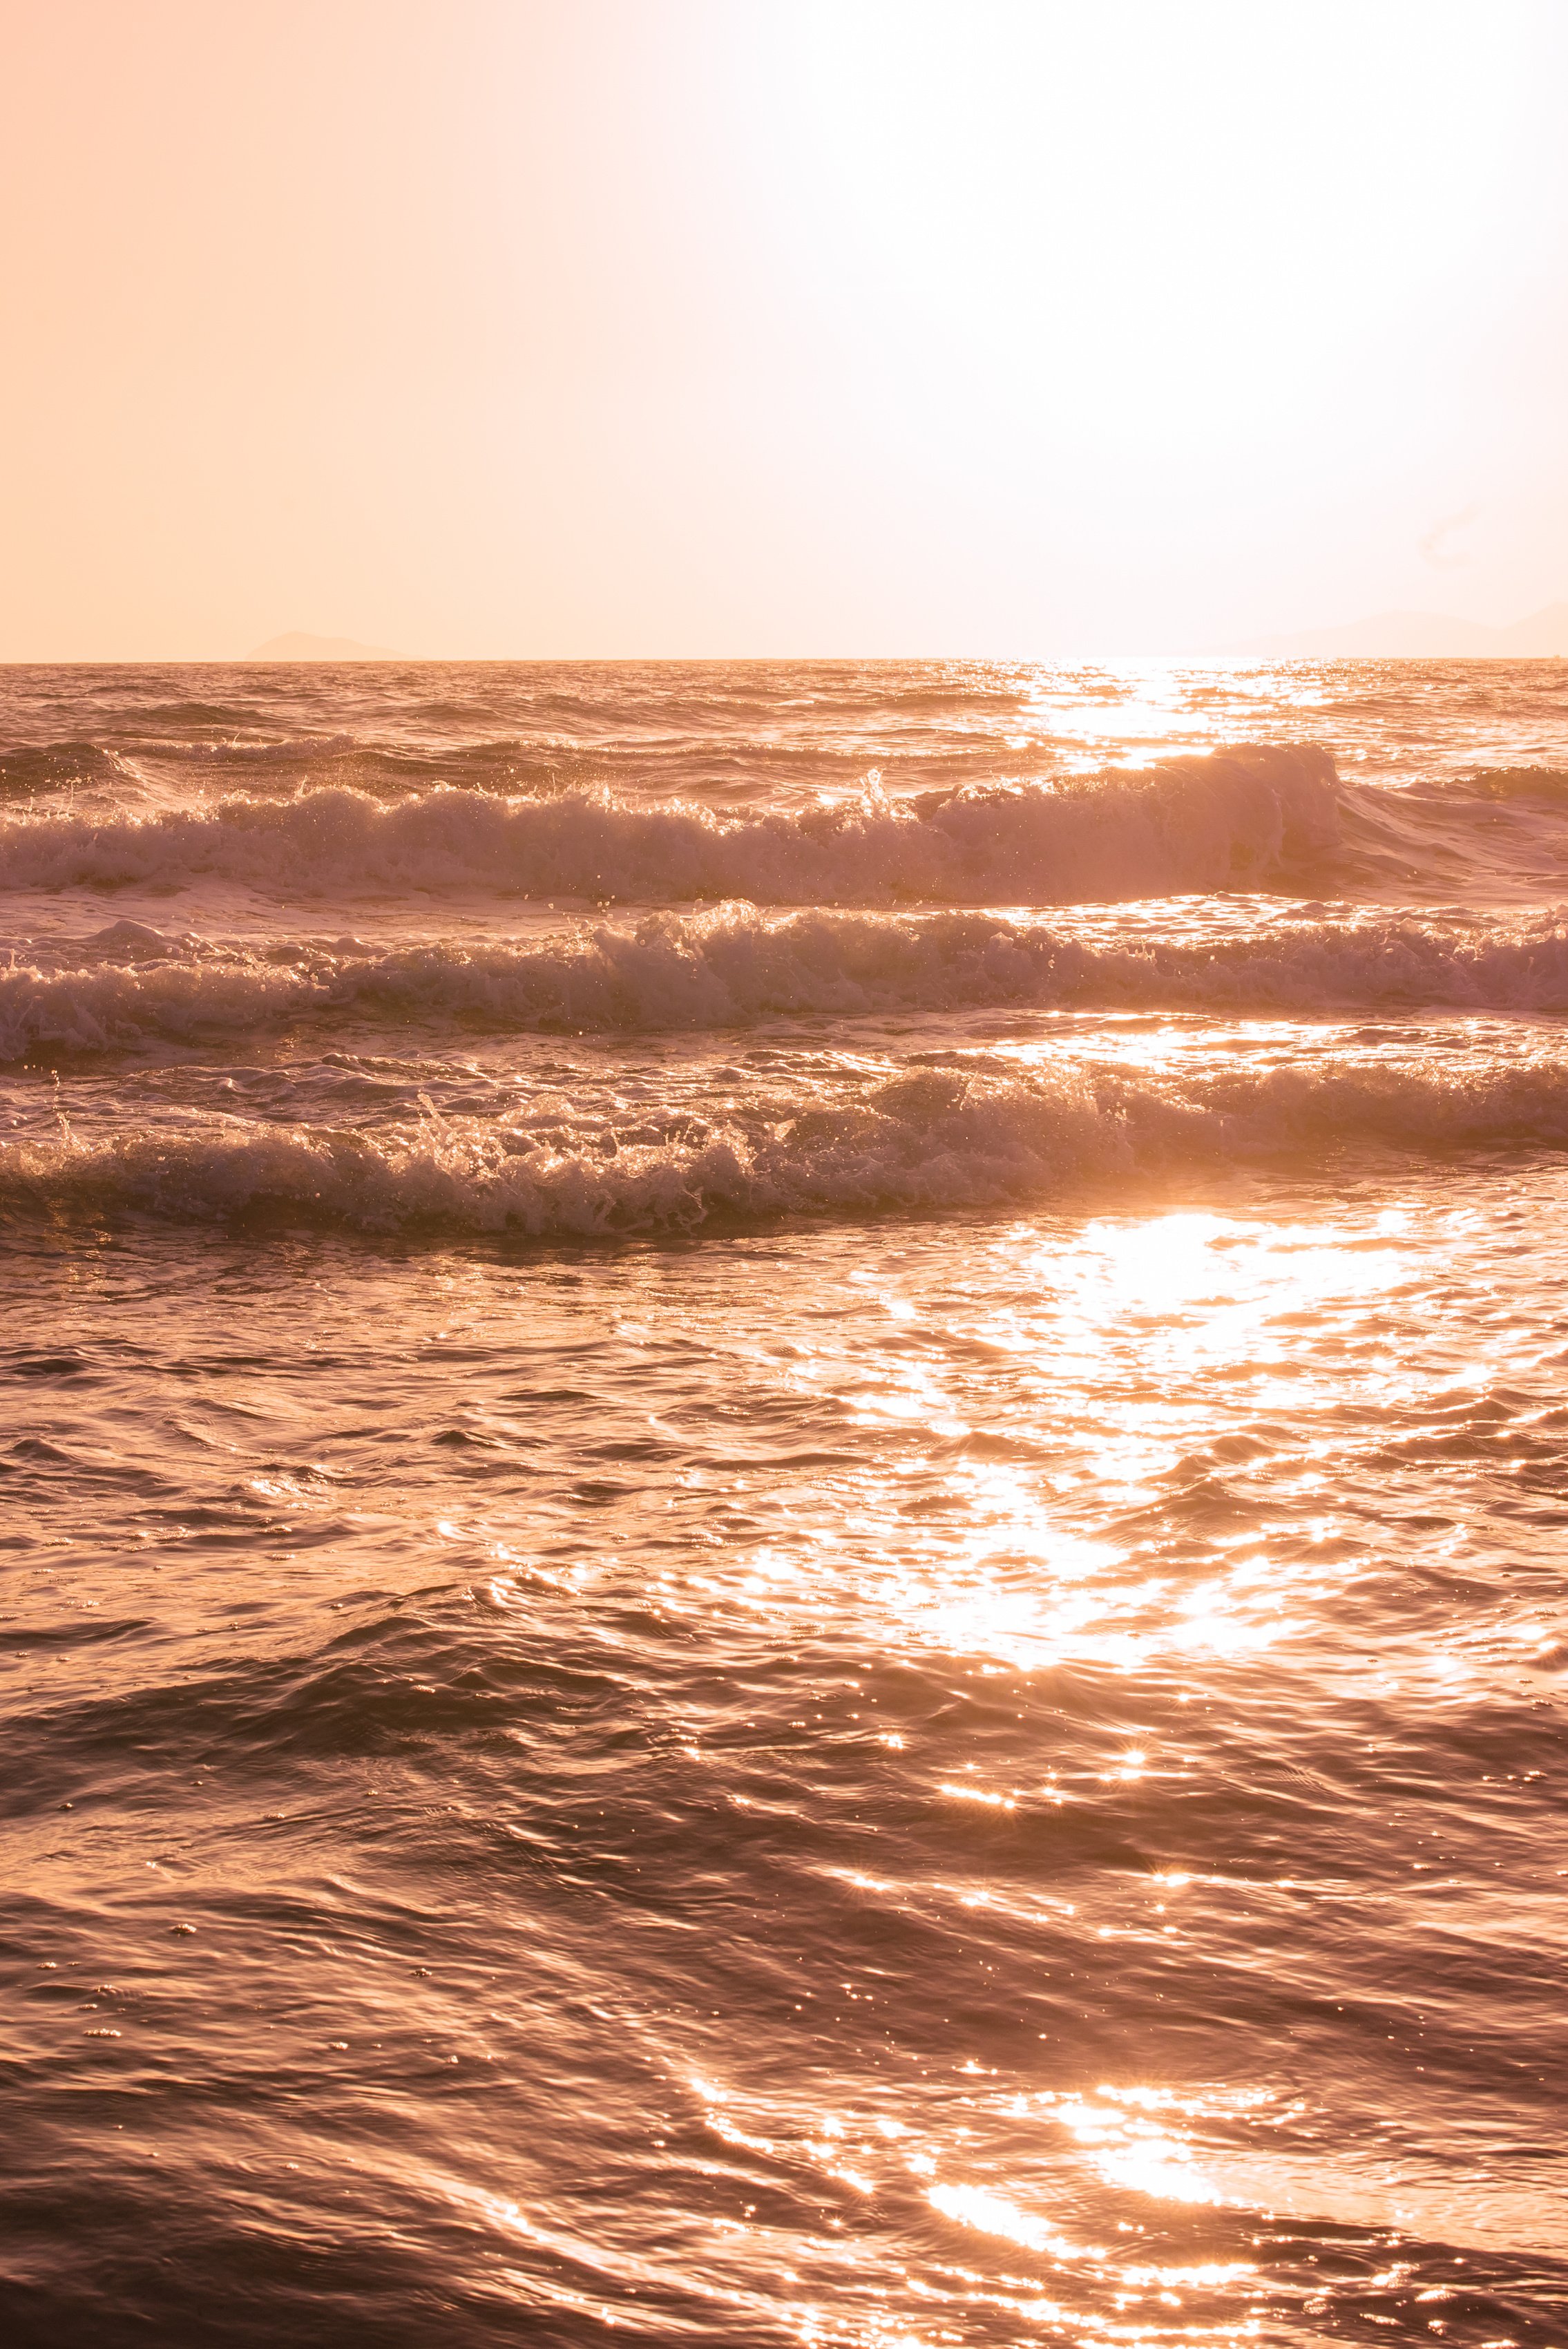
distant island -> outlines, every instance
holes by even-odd
[[[245,656],[246,660],[263,662],[338,662],[360,660],[398,659],[404,657],[390,648],[366,644],[351,638],[315,635],[296,630],[270,638]]]
[[[1558,602],[1510,626],[1499,628],[1441,615],[1420,612],[1392,612],[1338,626],[1258,637],[1218,648],[1229,653],[1271,658],[1407,657],[1414,658],[1568,657],[1568,602]]]

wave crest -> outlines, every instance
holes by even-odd
[[[674,803],[642,804],[600,792],[505,800],[443,788],[385,805],[366,792],[341,788],[304,791],[284,800],[224,799],[190,808],[98,817],[66,810],[0,822],[0,886],[55,888],[178,885],[213,876],[289,899],[390,889],[482,889],[516,896],[666,904],[732,898],[778,905],[920,901],[1052,904],[1264,885],[1288,865],[1322,854],[1336,839],[1336,783],[1332,761],[1321,750],[1259,748],[1181,761],[1144,773],[1079,779],[1054,788],[991,786],[892,802],[877,791],[803,812],[726,815]]]
[[[1104,1071],[1057,1071],[1026,1079],[917,1065],[859,1094],[709,1120],[688,1112],[666,1119],[662,1131],[626,1143],[601,1119],[520,1117],[509,1122],[436,1117],[382,1134],[228,1122],[79,1144],[68,1137],[0,1144],[0,1205],[59,1212],[146,1213],[191,1222],[279,1212],[290,1220],[368,1232],[584,1237],[686,1229],[718,1221],[807,1215],[954,1211],[1032,1206],[1138,1179],[1253,1164],[1303,1165],[1318,1174],[1328,1152],[1372,1148],[1429,1153],[1506,1146],[1568,1148],[1568,1063],[1545,1059],[1458,1069],[1421,1061],[1233,1072],[1193,1090]]]
[[[655,914],[628,930],[603,926],[532,944],[435,944],[377,950],[359,946],[283,945],[270,953],[213,948],[121,922],[77,949],[79,968],[0,969],[0,1061],[18,1061],[41,1049],[91,1051],[258,1035],[314,1017],[508,1032],[648,1032],[746,1026],[776,1017],[940,1012],[1002,1006],[1111,1010],[1321,1011],[1417,1007],[1555,1012],[1568,1010],[1568,927],[1561,920],[1460,934],[1418,921],[1304,921],[1223,935],[1094,938],[1043,923],[966,912],[899,916],[810,911],[772,917],[728,905],[699,915]]]

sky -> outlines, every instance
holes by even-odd
[[[293,628],[455,657],[1139,654],[1181,650],[1411,606],[1504,624],[1568,593],[1568,10],[1560,0],[10,0],[0,184],[6,334],[0,372],[0,659],[226,659]]]

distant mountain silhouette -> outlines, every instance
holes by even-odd
[[[1436,614],[1396,611],[1339,626],[1260,637],[1224,647],[1226,652],[1273,658],[1403,657],[1568,657],[1568,602],[1558,602],[1510,626],[1500,628]]]
[[[397,659],[403,657],[386,647],[365,644],[350,638],[321,636],[297,631],[278,636],[255,647],[245,658],[253,661],[270,662],[308,661],[335,662],[371,659]]]

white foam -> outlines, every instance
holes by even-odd
[[[444,788],[387,804],[349,788],[304,790],[286,799],[223,798],[185,808],[96,817],[67,810],[14,815],[0,823],[0,888],[180,886],[212,877],[292,901],[394,890],[485,889],[517,896],[663,904],[734,898],[777,905],[896,901],[1058,903],[1260,885],[1292,860],[1322,853],[1336,838],[1336,778],[1327,753],[1308,748],[1251,749],[1177,762],[1158,771],[1045,786],[979,788],[892,802],[876,790],[802,813],[729,814],[588,792],[519,799]]]
[[[1198,1086],[1060,1070],[1025,1079],[921,1068],[861,1093],[672,1124],[666,1137],[624,1145],[599,1118],[574,1131],[568,1116],[542,1133],[521,1113],[511,1121],[435,1118],[380,1134],[224,1121],[150,1131],[83,1146],[67,1135],[0,1144],[0,1202],[59,1210],[132,1211],[201,1221],[271,1208],[294,1219],[373,1232],[519,1233],[564,1237],[677,1229],[728,1217],[1003,1208],[1106,1190],[1141,1177],[1271,1162],[1320,1174],[1326,1154],[1371,1147],[1426,1153],[1502,1146],[1568,1147],[1568,1063],[1550,1059],[1453,1065],[1435,1055],[1430,1061],[1305,1065],[1228,1074]]]
[[[301,944],[262,954],[164,939],[144,926],[120,923],[89,943],[94,960],[53,971],[35,963],[0,971],[0,1059],[16,1060],[41,1047],[100,1050],[162,1040],[240,1040],[315,1014],[369,1023],[479,1025],[498,1032],[670,1030],[740,1026],[777,1016],[939,1011],[1007,1005],[1109,1009],[1211,1009],[1251,1013],[1415,1007],[1558,1011],[1568,1009],[1568,927],[1560,920],[1459,930],[1426,922],[1315,920],[1173,937],[1144,933],[1114,940],[1042,922],[957,912],[920,916],[807,912],[770,918],[733,905],[697,916],[655,915],[630,929],[605,925],[536,944],[435,945],[376,951],[353,940],[327,948]]]

